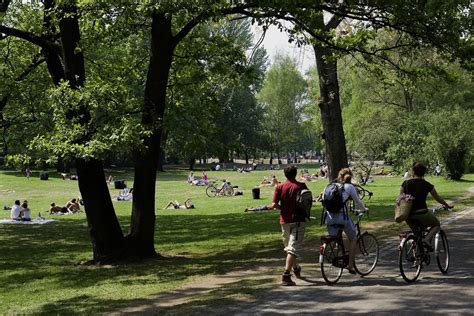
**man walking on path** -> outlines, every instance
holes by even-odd
[[[300,278],[301,274],[301,267],[297,264],[296,260],[303,241],[305,229],[305,217],[296,213],[297,203],[296,201],[299,190],[307,189],[306,184],[296,181],[297,169],[295,166],[289,166],[284,169],[284,173],[287,179],[286,181],[276,186],[272,202],[269,206],[270,209],[276,208],[280,209],[280,221],[284,246],[284,250],[287,254],[285,268],[282,277],[282,285],[289,286],[295,285],[291,278],[291,270],[293,270],[296,278]]]

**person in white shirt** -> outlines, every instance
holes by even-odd
[[[326,211],[326,223],[329,236],[336,236],[338,232],[338,228],[334,225],[344,225],[344,231],[349,240],[349,261],[347,269],[352,274],[356,274],[353,266],[356,248],[357,234],[354,222],[352,220],[347,212],[347,207],[345,206],[338,212],[332,212]],[[352,171],[348,168],[343,168],[338,172],[337,182],[343,184],[342,198],[346,205],[348,200],[351,198],[362,211],[367,211],[369,210],[360,199],[354,186],[351,182],[352,178]]]
[[[16,200],[14,204],[11,209],[11,213],[10,215],[11,219],[18,220],[20,220],[20,214],[23,210],[23,209],[19,200]]]

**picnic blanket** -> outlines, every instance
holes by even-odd
[[[9,219],[1,219],[0,222],[0,224],[21,224],[25,225],[40,224],[38,225],[46,224],[57,221],[58,220],[52,219],[33,219],[30,221],[21,221]]]

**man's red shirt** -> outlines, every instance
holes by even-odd
[[[275,189],[272,202],[280,205],[280,224],[291,223],[295,222],[294,217],[296,209],[296,199],[298,191],[303,189],[307,189],[306,184],[299,182],[295,180],[291,180],[287,179],[287,180],[277,186]]]

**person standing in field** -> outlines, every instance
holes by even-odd
[[[297,279],[301,277],[301,267],[297,264],[297,260],[304,236],[305,230],[305,218],[300,218],[296,212],[297,203],[296,200],[298,192],[308,187],[303,183],[296,181],[297,171],[296,166],[287,166],[284,170],[286,181],[276,186],[272,202],[268,207],[270,209],[276,208],[280,209],[280,220],[284,250],[287,253],[286,258],[284,271],[282,275],[282,280],[281,284],[285,286],[292,286],[297,284],[291,278],[291,270]]]

